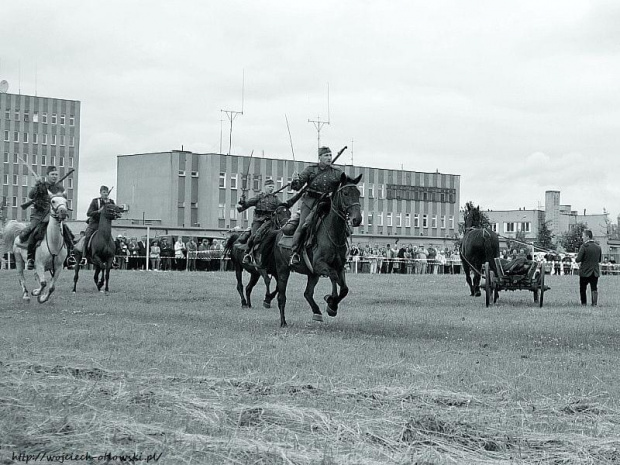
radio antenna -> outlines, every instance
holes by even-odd
[[[329,82],[327,85],[327,100],[328,106],[327,110],[328,114],[328,120],[326,121],[322,121],[318,115],[316,120],[312,120],[308,119],[308,122],[312,122],[314,125],[317,131],[317,147],[320,147],[320,132],[323,127],[325,124],[330,125],[330,119],[329,114],[330,116],[329,99]]]
[[[244,113],[244,74],[243,70],[242,87],[242,104],[241,111],[227,110],[221,110],[221,112],[225,113],[227,117],[230,122],[229,143],[228,155],[230,155],[232,144],[232,140],[233,122],[238,115],[243,115]]]

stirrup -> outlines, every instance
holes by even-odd
[[[245,263],[251,263],[254,261],[253,256],[249,253],[248,253],[244,255],[242,262]]]
[[[27,270],[34,270],[34,263],[35,265],[34,259],[28,259],[27,262],[26,267],[27,265]]]
[[[291,257],[290,261],[290,265],[295,265],[301,262],[301,258],[299,254],[300,253],[294,252]]]

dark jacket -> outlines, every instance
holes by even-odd
[[[588,277],[593,275],[596,277],[600,277],[600,268],[599,264],[602,260],[602,251],[600,246],[592,240],[587,240],[580,248],[575,261],[580,264],[579,277]]]
[[[300,174],[299,178],[292,181],[291,184],[292,189],[299,190],[306,184],[308,184],[308,189],[306,192],[310,195],[318,195],[332,192],[340,183],[341,177],[343,171],[331,165],[329,165],[322,169],[317,163],[309,166]]]
[[[256,221],[263,221],[270,218],[271,215],[276,209],[280,203],[278,196],[274,193],[269,194],[262,192],[257,196],[245,201],[240,201],[237,209],[240,213],[251,207],[255,207],[253,218]]]
[[[28,196],[29,199],[34,200],[33,205],[35,211],[46,214],[49,210],[50,206],[50,201],[48,191],[54,194],[62,194],[66,191],[63,186],[59,184],[52,183],[46,180],[37,182],[33,188],[29,191]]]
[[[90,225],[98,225],[100,217],[100,213],[99,211],[102,206],[108,203],[115,204],[115,202],[111,199],[107,199],[104,203],[102,198],[94,198],[91,202],[87,212],[87,216],[88,218],[87,223]]]

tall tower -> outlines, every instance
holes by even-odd
[[[549,222],[548,226],[551,232],[555,232],[559,231],[560,226],[559,222],[560,218],[560,191],[545,191],[545,220]]]

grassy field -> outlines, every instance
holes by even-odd
[[[500,293],[500,303],[486,310],[483,298],[470,298],[463,276],[403,275],[348,275],[351,292],[335,317],[316,324],[302,295],[305,280],[296,274],[290,281],[286,330],[279,327],[278,310],[260,307],[264,286],[259,283],[254,294],[254,309],[241,309],[232,273],[176,273],[112,272],[111,295],[97,293],[89,273],[82,274],[77,297],[70,293],[72,281],[67,273],[48,304],[22,303],[15,272],[0,271],[0,463],[24,463],[26,459],[70,463],[117,463],[133,455],[136,463],[193,464],[228,463],[337,464],[620,463],[620,303],[619,278],[601,277],[600,307],[581,307],[578,303],[578,277],[548,277],[544,308],[539,309],[527,291]],[[329,290],[329,280],[320,280],[317,301]]]

